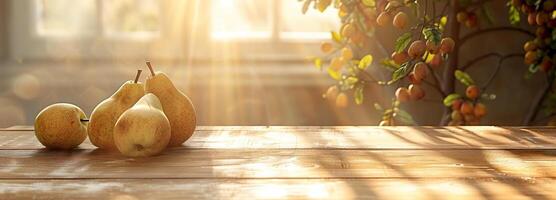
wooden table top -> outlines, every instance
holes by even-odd
[[[28,127],[15,127],[0,130],[0,199],[160,199],[165,198],[198,199],[556,199],[556,128],[538,127],[498,127],[490,126],[468,127],[262,127],[254,126],[236,127],[199,127],[193,137],[180,147],[168,149],[159,156],[144,158],[128,158],[117,153],[98,150],[87,141],[72,151],[46,151],[35,138],[33,130]]]

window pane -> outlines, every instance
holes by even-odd
[[[211,25],[213,38],[225,39],[228,38],[239,38],[270,37],[272,26],[272,12],[271,8],[272,4],[272,0],[212,0],[212,18]]]
[[[37,24],[37,32],[41,35],[76,35],[93,34],[96,29],[96,9],[95,0],[39,0],[37,6],[38,15]]]
[[[103,3],[103,23],[106,33],[110,35],[121,35],[128,36],[132,35],[141,36],[151,36],[158,33],[160,29],[160,11],[159,2],[155,0],[105,0]]]
[[[319,12],[311,7],[304,15],[302,12],[303,3],[296,0],[280,0],[282,6],[281,13],[282,23],[280,29],[280,35],[282,38],[305,39],[319,39],[328,38],[330,31],[338,29],[340,26],[340,20],[338,16],[338,10],[333,7],[332,5],[326,9],[324,13]]]

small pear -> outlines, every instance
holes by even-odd
[[[170,124],[162,109],[162,106],[158,98],[153,93],[149,93],[144,96],[134,105],[128,110],[123,113],[117,121],[114,130],[114,141],[117,148],[124,155],[132,157],[142,157],[156,155],[163,151],[169,143],[171,135],[171,129]]]
[[[41,144],[50,149],[58,149],[67,150],[75,148],[85,140],[87,136],[86,115],[80,108],[74,105],[66,103],[56,103],[45,108],[36,116],[34,127],[35,131],[35,135]]]
[[[145,90],[148,93],[152,93],[159,97],[161,101],[163,109],[170,122],[172,133],[169,146],[179,146],[192,136],[196,127],[196,115],[194,107],[190,99],[183,93],[177,89],[167,75],[161,72],[154,72],[150,62],[146,62],[152,75],[146,79]]]
[[[116,150],[116,147],[114,143],[113,130],[117,120],[123,113],[134,105],[140,98],[144,96],[144,85],[138,81],[142,70],[138,70],[135,81],[127,81],[111,96],[96,106],[90,117],[90,121],[88,125],[88,132],[89,138],[92,144],[102,149],[112,150]]]

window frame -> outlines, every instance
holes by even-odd
[[[129,39],[118,37],[108,37],[104,34],[100,34],[102,28],[90,35],[77,37],[69,36],[60,37],[54,36],[39,36],[36,31],[38,20],[37,4],[40,0],[31,0],[25,1],[11,0],[10,9],[16,11],[10,13],[10,54],[12,58],[17,60],[28,59],[112,59],[116,58],[121,59],[162,59],[171,60],[180,59],[203,60],[233,59],[238,60],[305,60],[310,56],[320,55],[319,48],[320,43],[329,39],[322,38],[310,39],[288,39],[280,37],[281,5],[280,0],[271,0],[274,8],[272,16],[272,28],[270,38],[237,38],[225,40],[214,40],[211,36],[211,0],[201,0],[187,1],[185,11],[181,17],[188,19],[199,17],[207,20],[203,22],[186,21],[178,27],[172,26],[175,22],[174,18],[177,1],[160,1],[160,16],[161,28],[159,37],[145,40]],[[230,53],[232,50],[235,56],[223,57],[218,55]],[[102,16],[97,15],[97,22],[102,24]],[[97,5],[102,10],[101,0],[97,0]]]

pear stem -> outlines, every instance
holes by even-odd
[[[134,83],[138,83],[138,81],[142,72],[142,70],[137,70],[137,73],[135,78]]]
[[[150,62],[151,61],[147,61],[146,64],[148,67],[150,71],[152,76],[155,76],[155,74]]]

